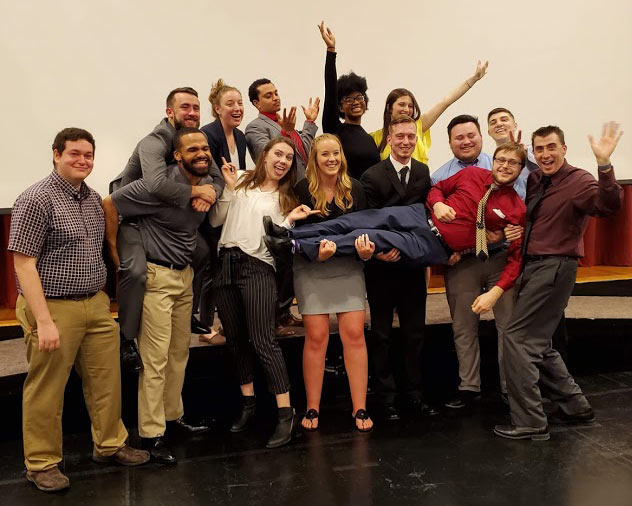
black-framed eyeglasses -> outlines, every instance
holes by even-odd
[[[342,102],[346,105],[351,105],[355,102],[357,102],[361,104],[366,102],[366,97],[362,94],[355,96],[347,96],[342,99]]]
[[[506,163],[510,168],[516,168],[520,166],[521,166],[521,162],[516,160],[511,159],[507,159],[503,157],[496,157],[495,156],[494,161],[498,162],[498,164],[502,166]]]

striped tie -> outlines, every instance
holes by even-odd
[[[488,252],[485,227],[485,207],[492,191],[496,190],[498,186],[496,184],[492,183],[487,191],[479,202],[477,210],[476,237],[476,255],[480,260],[485,261],[487,260],[489,256]]]

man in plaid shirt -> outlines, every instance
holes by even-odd
[[[123,465],[138,465],[147,462],[149,453],[126,446],[128,434],[121,420],[121,399],[118,328],[111,315],[109,297],[102,290],[107,276],[102,254],[105,222],[99,195],[85,184],[84,180],[93,170],[95,141],[89,132],[76,128],[66,128],[57,134],[53,144],[54,171],[47,177],[29,188],[17,198],[13,208],[8,250],[13,251],[19,294],[16,304],[16,316],[24,331],[29,369],[23,392],[23,432],[26,478],[42,491],[55,491],[69,487],[69,480],[57,467],[62,458],[62,430],[61,421],[65,387],[73,364],[82,380],[85,400],[92,423],[93,459],[98,462],[113,462]]]

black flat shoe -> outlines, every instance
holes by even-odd
[[[289,238],[289,231],[284,227],[276,225],[272,220],[270,216],[263,216],[263,222],[265,234],[273,237],[282,238]]]
[[[152,461],[164,464],[176,464],[177,462],[176,458],[172,450],[166,444],[163,437],[158,437],[154,438],[142,438],[142,447],[149,452]]]
[[[313,421],[319,419],[319,414],[317,410],[313,409],[309,409],[305,414],[303,419],[310,422],[310,427],[306,427],[303,423],[301,426],[302,430],[309,432],[313,432],[319,429],[319,424],[315,428],[313,425]]]
[[[175,431],[188,434],[200,434],[206,432],[210,430],[210,428],[207,424],[199,422],[197,423],[191,421],[184,416],[172,421],[167,422],[167,427],[169,432]]]
[[[120,348],[121,367],[126,371],[133,373],[140,373],[143,369],[143,364],[134,340],[125,338],[121,341]]]
[[[207,326],[203,325],[195,316],[191,316],[191,332],[197,334],[209,334],[211,333],[211,329]]]
[[[230,432],[236,433],[241,432],[247,429],[251,422],[255,414],[256,406],[253,395],[252,400],[245,400],[241,411],[239,416],[233,423],[230,428]]]
[[[373,430],[373,424],[371,427],[365,428],[361,428],[357,426],[356,420],[370,420],[370,416],[368,414],[365,409],[358,409],[353,417],[354,419],[354,425],[357,431],[360,432],[365,433],[369,432]]]
[[[528,439],[535,440],[550,440],[550,434],[547,426],[541,428],[527,427],[520,427],[512,425],[496,425],[493,430],[494,434],[504,438],[516,440]]]
[[[418,414],[425,416],[434,416],[439,414],[439,411],[435,408],[425,403],[419,399],[411,401],[410,407],[412,411]]]
[[[296,432],[297,424],[295,412],[291,406],[287,408],[279,408],[278,420],[274,432],[267,442],[266,447],[270,449],[281,447],[289,443]]]

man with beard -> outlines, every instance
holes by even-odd
[[[163,463],[175,463],[173,452],[166,446],[163,437],[168,422],[174,428],[184,427],[190,432],[201,432],[208,427],[195,427],[184,420],[181,394],[189,350],[193,270],[191,266],[197,242],[197,228],[208,215],[197,211],[191,206],[167,205],[149,191],[147,180],[139,179],[116,191],[103,201],[106,218],[106,237],[109,250],[114,262],[118,264],[117,238],[119,215],[124,219],[136,217],[142,247],[146,255],[146,281],[138,346],[144,367],[139,376],[138,422],[139,434],[154,460]],[[172,182],[194,188],[210,183],[209,170],[211,158],[207,137],[199,129],[181,127],[174,137],[176,167],[170,167],[165,176]]]
[[[145,137],[138,143],[124,170],[110,185],[110,192],[141,178],[145,181],[146,190],[164,204],[181,208],[192,206],[197,212],[206,213],[221,193],[224,185],[222,176],[215,164],[211,165],[211,180],[208,184],[193,186],[187,182],[178,182],[169,177],[169,165],[173,163],[173,138],[181,127],[199,128],[200,118],[200,106],[197,91],[187,86],[171,90],[166,99],[166,117]],[[141,316],[143,295],[145,291],[146,261],[137,225],[133,219],[122,221],[118,235],[120,264],[116,265],[118,269],[119,289],[119,320],[121,332],[121,351],[122,365],[129,370],[138,372],[142,367],[134,341],[138,334]],[[193,265],[195,271],[200,272],[200,268],[208,258],[208,248],[204,241],[200,241]],[[196,321],[192,321],[192,330],[203,333],[211,330],[198,327]]]

